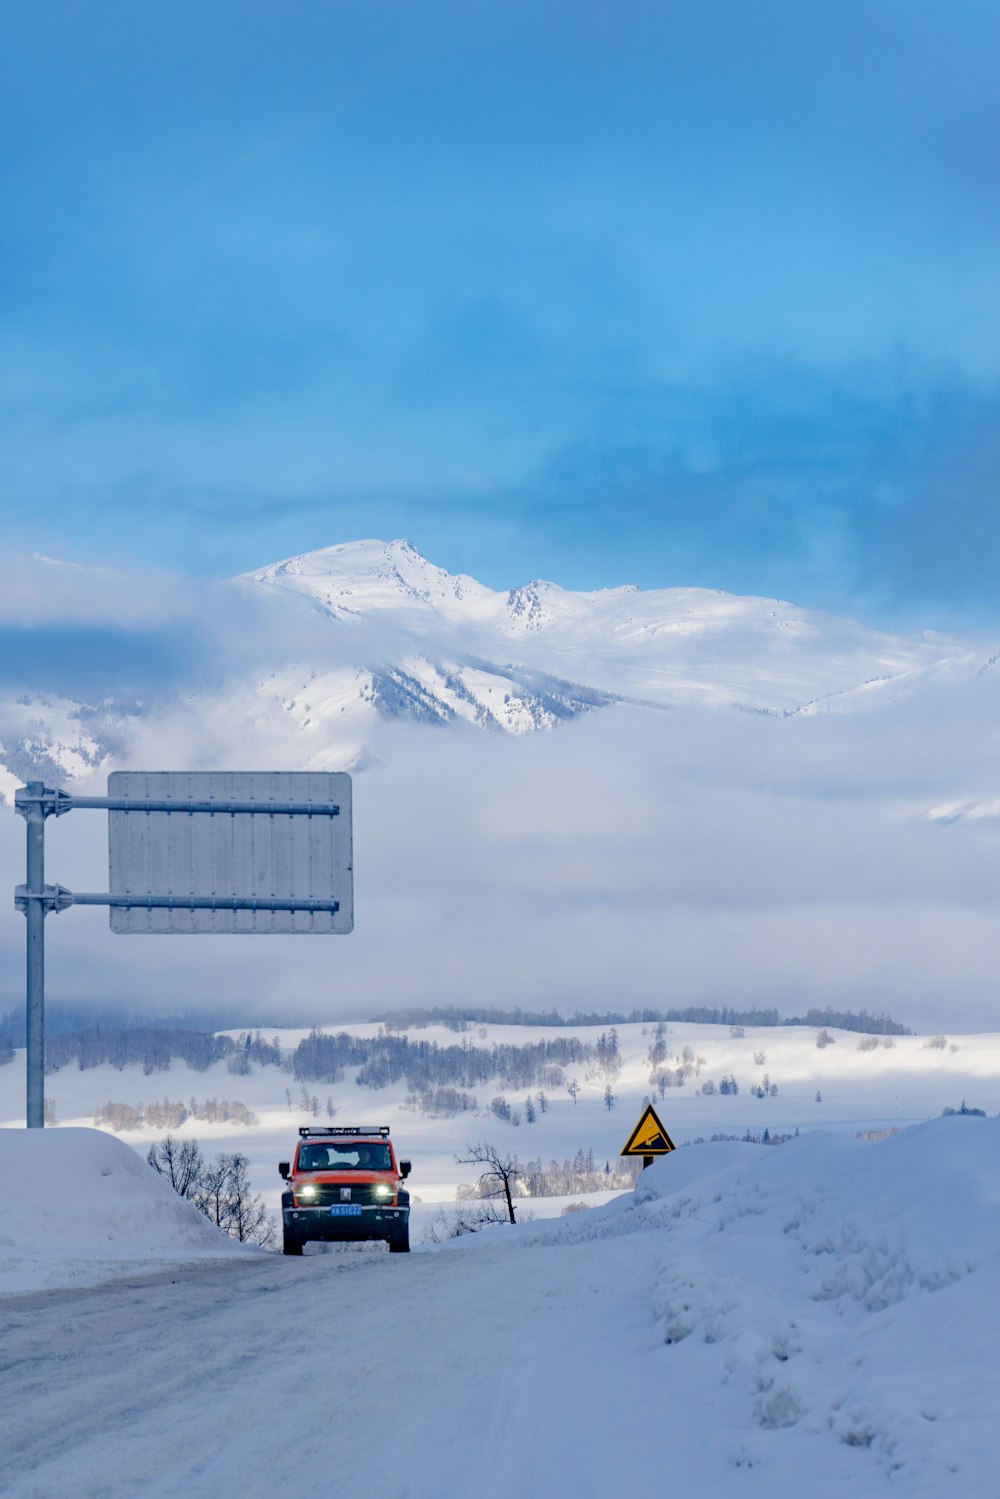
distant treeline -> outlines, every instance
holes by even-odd
[[[546,1012],[528,1011],[517,1007],[511,1011],[488,1007],[468,1008],[414,1006],[373,1015],[373,1019],[383,1024],[388,1031],[397,1031],[423,1028],[437,1023],[457,1032],[464,1032],[476,1024],[515,1024],[529,1026],[562,1026],[569,1023],[554,1010]]]
[[[343,1032],[328,1036],[315,1031],[301,1041],[291,1059],[296,1080],[331,1084],[340,1081],[346,1067],[358,1067],[357,1084],[379,1090],[404,1078],[409,1092],[416,1094],[444,1085],[466,1090],[494,1080],[511,1089],[560,1086],[567,1066],[581,1067],[597,1059],[596,1048],[572,1037],[519,1045],[494,1045],[488,1048],[467,1045],[440,1047],[436,1042],[414,1041],[393,1034],[359,1038]]]
[[[54,1005],[46,1005],[45,1024],[47,1040],[64,1032],[91,1027],[101,1024],[107,1017],[105,1012],[97,1010],[91,1012]],[[0,1017],[0,1066],[13,1060],[15,1049],[24,1047],[26,1042],[26,1020],[25,1011],[23,1007],[3,1013]],[[114,1023],[118,1025],[126,1023],[121,1012],[114,1012]]]
[[[141,1102],[136,1106],[109,1101],[94,1114],[95,1125],[106,1125],[117,1131],[125,1131],[150,1126],[154,1128],[170,1130],[180,1128],[188,1118],[214,1123],[227,1123],[251,1126],[258,1122],[253,1112],[241,1101],[213,1098],[201,1101],[191,1098],[187,1106],[182,1100],[172,1101],[165,1098],[162,1102],[145,1105]]]
[[[895,1021],[883,1012],[876,1016],[863,1012],[838,1011],[828,1008],[823,1010],[810,1009],[802,1020],[791,1019],[782,1023],[790,1025],[801,1025],[821,1027],[829,1026],[855,1032],[884,1036],[908,1036],[913,1034],[911,1028]]]
[[[810,1009],[804,1016],[782,1016],[776,1008],[743,1010],[727,1007],[688,1006],[668,1009],[634,1009],[629,1012],[576,1012],[570,1017],[561,1016],[555,1011],[538,1012],[517,1007],[507,1010],[491,1007],[409,1007],[374,1016],[390,1031],[401,1031],[439,1024],[458,1032],[466,1031],[475,1025],[517,1025],[539,1027],[609,1026],[630,1023],[682,1023],[753,1027],[806,1026],[812,1027],[829,1026],[850,1031],[879,1035],[912,1035],[910,1028],[881,1013]]]
[[[479,1007],[466,1009],[413,1007],[380,1017],[387,1034],[372,1037],[326,1036],[314,1031],[295,1051],[292,1066],[298,1081],[338,1082],[347,1066],[360,1068],[358,1083],[378,1089],[405,1077],[413,1093],[444,1085],[468,1089],[494,1079],[511,1088],[559,1085],[552,1070],[604,1060],[601,1040],[596,1047],[575,1038],[514,1045],[440,1047],[435,1043],[412,1041],[399,1032],[438,1023],[462,1034],[477,1025],[520,1025],[556,1029],[577,1026],[612,1026],[628,1023],[683,1023],[743,1027],[799,1026],[840,1029],[880,1037],[912,1035],[909,1028],[880,1013],[809,1009],[803,1017],[780,1017],[778,1010],[696,1007],[582,1014],[565,1019],[556,1013]],[[138,1064],[147,1075],[168,1069],[175,1057],[199,1072],[224,1059],[232,1073],[245,1075],[253,1064],[282,1065],[279,1041],[265,1041],[260,1031],[242,1033],[237,1039],[188,1025],[93,1019],[93,1012],[57,1010],[47,1019],[46,1070],[51,1073],[75,1062],[82,1070],[107,1063],[119,1069]],[[15,1011],[0,1017],[0,1066],[13,1061],[15,1049],[24,1046],[24,1015]]]
[[[797,1126],[793,1132],[772,1134],[768,1128],[756,1132],[748,1129],[742,1134],[724,1133],[720,1132],[711,1134],[707,1140],[713,1142],[728,1141],[769,1145],[778,1145],[799,1136],[799,1130]],[[706,1137],[698,1136],[690,1140],[680,1142],[682,1147],[707,1143]]]
[[[105,1029],[97,1027],[47,1037],[45,1050],[46,1072],[52,1073],[74,1063],[82,1070],[108,1064],[119,1070],[138,1064],[146,1075],[168,1069],[174,1057],[182,1058],[193,1070],[203,1071],[226,1055],[229,1049],[227,1039],[200,1031],[151,1029],[147,1027]]]
[[[82,1071],[108,1063],[117,1070],[139,1065],[145,1075],[168,1070],[173,1059],[178,1058],[194,1070],[203,1072],[215,1062],[226,1060],[234,1074],[247,1074],[251,1064],[280,1065],[282,1058],[278,1041],[267,1042],[260,1033],[244,1033],[237,1039],[201,1031],[182,1029],[157,1029],[146,1027],[111,1028],[96,1027],[49,1036],[46,1040],[46,1073],[53,1073],[75,1063]]]
[[[278,1019],[271,1017],[265,1020],[247,1015],[247,1007],[231,1006],[212,1006],[199,1011],[177,1011],[170,1015],[150,1015],[141,1009],[123,1005],[68,1005],[57,1002],[46,1002],[45,1023],[47,1051],[52,1039],[66,1035],[102,1032],[108,1035],[139,1030],[175,1033],[181,1032],[212,1036],[223,1030],[242,1030],[250,1019],[252,1034],[270,1034],[281,1028],[305,1028],[315,1023],[315,1015],[288,1014]],[[13,1060],[13,1050],[25,1047],[26,1016],[23,1004],[0,1014],[0,1065]]]
[[[221,1007],[152,1015],[142,1008],[119,1005],[69,1005],[47,1000],[45,1013],[46,1033],[52,1035],[91,1028],[128,1029],[143,1026],[152,1029],[211,1031],[244,1029],[251,1020],[253,1031],[262,1030],[267,1033],[283,1028],[306,1028],[315,1022],[315,1015],[285,1015],[280,1018],[249,1016],[246,1007]],[[0,1035],[16,1035],[15,1045],[24,1046],[25,1010],[22,1004],[0,1014]]]
[[[408,1094],[402,1106],[405,1109],[423,1112],[433,1117],[453,1117],[460,1112],[475,1112],[478,1108],[478,1102],[475,1095],[450,1087],[445,1086],[416,1093]]]

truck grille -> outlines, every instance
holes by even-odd
[[[316,1195],[308,1198],[297,1198],[300,1206],[328,1206],[347,1201],[354,1204],[367,1205],[377,1204],[391,1206],[393,1201],[391,1197],[376,1197],[374,1185],[366,1183],[350,1184],[350,1199],[341,1199],[341,1184],[316,1183]]]

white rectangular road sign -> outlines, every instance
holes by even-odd
[[[136,904],[110,907],[110,928],[117,933],[264,933],[347,934],[353,929],[351,778],[347,773],[279,772],[121,772],[108,776],[108,797],[136,803],[134,810],[109,810],[109,865],[111,894],[133,896]],[[337,911],[212,910],[143,906],[142,900],[151,897],[269,900],[337,901]],[[186,804],[238,803],[240,811],[184,810]],[[177,811],[142,810],[146,803],[177,802]],[[298,810],[313,805],[318,809],[313,816]]]

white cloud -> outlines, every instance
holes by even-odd
[[[608,711],[527,739],[384,725],[375,740],[378,763],[356,777],[356,931],[331,943],[297,938],[123,939],[111,936],[100,913],[80,909],[48,921],[52,999],[113,999],[157,1011],[236,1004],[249,1016],[304,1016],[327,1022],[403,1003],[486,1004],[595,1009],[702,1004],[773,1006],[792,1014],[816,1005],[887,1010],[919,1029],[976,1029],[994,1022],[996,837],[988,824],[948,826],[894,815],[901,787],[914,798],[939,799],[944,787],[981,785],[995,754],[992,683],[860,718],[782,719],[729,712]],[[51,827],[48,877],[78,889],[104,887],[102,817],[79,812]],[[21,917],[0,912],[4,1004],[19,1003],[23,934]],[[3,816],[0,852],[10,885],[24,877],[21,827]]]
[[[193,605],[194,586],[169,573],[123,571],[101,566],[89,566],[36,554],[28,556],[12,556],[0,559],[0,623],[25,628],[67,624],[141,628],[162,625]]]

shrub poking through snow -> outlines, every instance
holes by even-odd
[[[254,1195],[250,1188],[247,1159],[241,1152],[221,1153],[213,1163],[205,1163],[196,1140],[177,1141],[169,1134],[164,1140],[151,1146],[146,1158],[149,1165],[168,1180],[178,1194],[191,1202],[230,1237],[242,1242],[268,1247],[275,1238],[274,1225],[260,1195]]]

